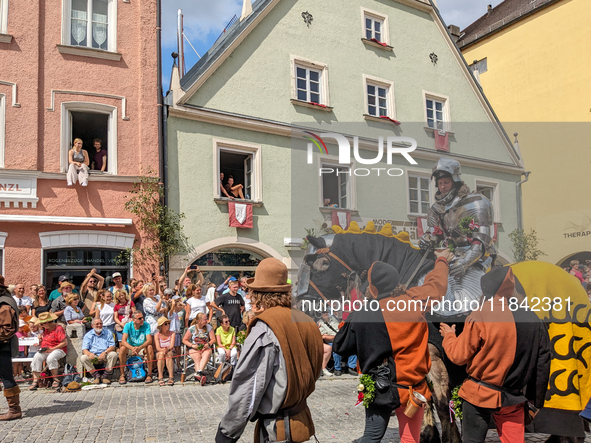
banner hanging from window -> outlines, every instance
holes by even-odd
[[[228,202],[229,212],[229,226],[239,228],[253,228],[253,221],[252,204],[246,203],[242,203]]]

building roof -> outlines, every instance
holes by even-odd
[[[259,16],[273,0],[258,0],[252,4],[253,12],[245,19],[241,21],[238,19],[226,29],[208,51],[181,79],[181,86],[183,90],[187,90],[219,57],[241,34],[249,25],[253,21]]]
[[[515,22],[548,6],[562,0],[506,0],[490,10],[477,20],[463,30],[457,43],[460,49],[506,27]]]

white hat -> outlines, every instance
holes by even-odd
[[[23,319],[19,319],[19,328],[22,327],[26,326],[26,324],[24,320]]]
[[[115,272],[114,274],[113,272],[112,278],[120,277],[122,276],[121,273],[117,272]]]

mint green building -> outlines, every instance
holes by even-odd
[[[432,166],[442,154],[458,160],[462,165],[462,178],[469,187],[486,195],[493,203],[500,261],[512,261],[509,233],[518,227],[518,185],[524,170],[518,147],[508,138],[433,4],[423,0],[259,0],[251,4],[246,0],[243,14],[182,79],[174,68],[168,104],[167,135],[168,205],[186,214],[185,230],[193,250],[171,262],[171,278],[177,278],[188,264],[198,264],[216,284],[227,276],[253,272],[258,260],[270,256],[284,260],[294,278],[303,256],[302,239],[308,230],[335,221],[345,228],[348,221],[356,221],[362,229],[371,221],[378,229],[389,222],[397,232],[406,230],[414,241],[418,238],[417,223],[421,225],[436,191],[430,177]],[[234,178],[234,184],[241,184],[245,200],[252,204],[253,228],[229,227],[229,200],[220,186],[220,173]],[[404,137],[416,141],[416,149],[408,154],[415,164],[400,154],[384,155],[378,163],[367,164],[368,159],[379,158],[379,138]],[[324,133],[344,134],[351,145],[350,162],[340,162],[337,141]],[[353,155],[356,136],[359,156]]]

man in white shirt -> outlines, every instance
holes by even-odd
[[[29,297],[24,295],[25,291],[24,285],[19,283],[15,287],[13,293],[13,297],[18,307],[23,306],[27,307],[27,312],[30,313],[31,307],[34,301]]]

